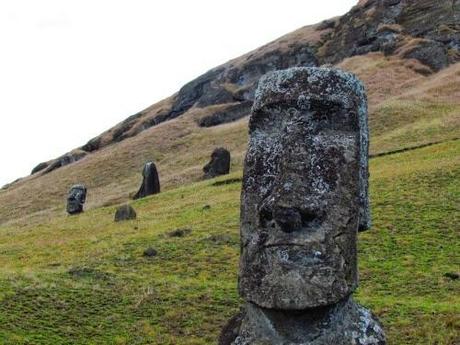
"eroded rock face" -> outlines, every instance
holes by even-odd
[[[224,148],[216,148],[212,153],[210,162],[203,167],[204,174],[204,178],[208,179],[227,174],[229,173],[230,169],[231,156],[229,151]]]
[[[85,186],[81,184],[79,184],[72,186],[71,189],[70,188],[67,199],[67,213],[71,215],[77,214],[83,212],[83,206],[86,200],[86,198],[87,190]]]
[[[160,183],[158,173],[155,164],[152,162],[147,162],[144,166],[142,176],[143,174],[143,180],[140,188],[133,198],[133,199],[137,199],[145,197],[149,195],[160,193]]]
[[[368,148],[366,100],[362,84],[353,76],[336,70],[295,68],[279,72],[270,73],[261,79],[250,122],[250,140],[245,162],[242,197],[241,224],[242,252],[240,266],[240,293],[245,299],[265,308],[294,309],[311,308],[335,303],[352,293],[357,284],[356,249],[357,228],[367,229],[369,225],[367,188],[367,158]]]
[[[367,230],[370,226],[368,191],[368,146],[367,103],[363,85],[354,75],[333,69],[323,68],[294,68],[267,74],[260,80],[249,124],[250,139],[245,161],[241,199],[241,251],[239,281],[239,293],[247,303],[240,326],[233,323],[224,329],[222,344],[336,344],[340,345],[363,344],[385,344],[384,334],[378,322],[370,312],[355,303],[350,297],[357,286],[357,235],[359,230]],[[233,333],[239,333],[231,343],[228,339]]]

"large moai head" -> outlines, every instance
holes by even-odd
[[[357,285],[357,256],[356,241],[358,231],[368,229],[370,225],[368,194],[368,146],[367,103],[363,85],[355,76],[335,69],[313,68],[294,68],[267,74],[260,80],[249,124],[250,138],[244,169],[243,187],[241,199],[241,252],[239,283],[240,294],[245,300],[261,307],[290,310],[298,310],[323,306],[335,303],[352,293]]]
[[[68,193],[67,200],[67,211],[70,215],[77,214],[83,212],[83,206],[86,200],[86,198],[87,190],[85,186],[81,184],[77,184],[77,185],[72,186]]]

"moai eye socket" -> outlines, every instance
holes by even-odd
[[[356,132],[359,128],[358,117],[354,111],[346,108],[345,106],[338,101],[325,99],[319,100],[312,99],[311,102],[310,110],[312,117],[312,121],[315,125],[316,131],[329,131],[327,130],[337,131]]]

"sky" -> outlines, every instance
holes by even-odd
[[[127,117],[176,92],[184,84],[210,69],[303,26],[346,13],[358,0],[277,0],[234,0],[230,1],[186,0],[155,1],[151,0],[0,0],[0,186],[26,175],[39,163],[59,156],[84,144],[89,140]]]

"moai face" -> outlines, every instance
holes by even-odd
[[[250,119],[250,139],[245,163],[241,204],[241,252],[239,287],[241,296],[248,301],[265,308],[297,310],[328,305],[337,302],[353,292],[357,285],[356,239],[358,231],[369,228],[367,185],[368,136],[366,99],[362,84],[352,75],[336,70],[316,68],[294,68],[288,70],[271,73],[261,79]]]
[[[86,199],[86,195],[87,191],[85,186],[81,185],[73,185],[68,194],[67,201],[67,212],[70,214],[74,214],[81,213],[83,210],[83,204],[85,203]]]

